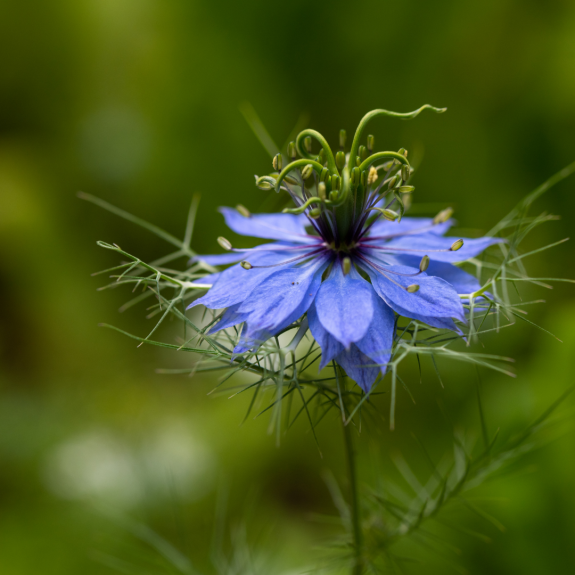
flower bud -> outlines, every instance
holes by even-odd
[[[304,138],[304,146],[305,150],[309,153],[311,153],[312,141],[311,137],[309,136],[308,136]]]
[[[325,200],[326,198],[326,186],[325,182],[321,181],[318,185],[318,196],[320,199]]]
[[[413,293],[417,292],[420,288],[421,287],[417,284],[410,284],[406,289],[407,292],[409,293]]]
[[[328,168],[324,167],[320,175],[320,181],[325,182],[329,176],[329,172]]]
[[[273,169],[277,171],[281,171],[283,166],[282,156],[280,152],[274,156],[274,157],[272,161]]]
[[[368,173],[367,182],[368,185],[371,185],[377,181],[378,177],[378,173],[377,169],[373,166],[371,166]]]
[[[374,136],[372,135],[368,135],[367,140],[367,149],[370,155],[373,151],[374,147]]]
[[[441,211],[435,216],[433,220],[433,224],[438,224],[447,222],[451,217],[454,211],[453,208],[449,207]]]
[[[414,191],[414,186],[400,186],[398,190],[401,193],[410,193]]]
[[[318,219],[321,215],[321,209],[319,208],[312,208],[308,213],[309,217],[310,217],[313,219]]]
[[[424,255],[420,262],[419,268],[420,272],[425,272],[428,268],[430,260],[428,255]]]
[[[229,251],[232,249],[232,245],[230,241],[225,238],[221,236],[217,238],[217,241],[221,247],[227,251]]]
[[[410,175],[410,167],[407,165],[402,165],[401,170],[401,175],[403,180],[406,181],[409,179]]]
[[[336,163],[336,165],[340,171],[343,169],[345,165],[345,153],[342,151],[338,151],[336,154],[336,159],[335,157]]]
[[[288,145],[288,155],[289,157],[292,161],[296,159],[297,155],[295,142],[291,141]]]
[[[239,203],[236,207],[236,210],[243,216],[247,218],[251,217],[251,214],[249,210],[244,206],[240,204]]]
[[[366,159],[367,157],[367,150],[366,146],[362,145],[359,148],[358,153],[359,151],[359,155],[362,161]]]
[[[452,245],[451,244],[450,251],[458,251],[464,245],[464,241],[462,239],[458,239],[460,240],[456,240]]]
[[[346,131],[347,130],[341,129],[339,133],[339,144],[341,148],[344,148],[345,146],[347,136]]]
[[[351,259],[348,257],[344,257],[342,262],[343,272],[344,275],[348,275],[350,273],[351,269]]]
[[[400,215],[396,212],[392,210],[388,209],[383,209],[381,212],[384,218],[390,221],[394,221],[398,219]]]
[[[313,172],[313,167],[311,164],[307,164],[303,169],[302,172],[302,176],[304,180],[308,179],[312,176]]]
[[[240,263],[241,267],[247,270],[253,269],[252,268],[253,266],[247,261],[241,261]]]

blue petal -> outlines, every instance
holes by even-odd
[[[244,322],[246,317],[242,314],[238,313],[238,309],[241,304],[237,304],[226,309],[222,315],[218,323],[210,329],[209,333],[213,334],[223,329],[225,329]]]
[[[391,240],[387,243],[382,245],[386,247],[400,249],[404,255],[415,255],[421,258],[424,255],[428,255],[431,260],[453,263],[463,261],[476,256],[488,247],[497,243],[505,242],[505,239],[487,237],[475,239],[462,238],[464,242],[463,247],[456,251],[432,251],[435,250],[448,250],[455,241],[460,238],[454,237],[439,237],[433,234],[421,234],[423,235],[405,236]]]
[[[367,331],[371,322],[373,315],[372,289],[369,283],[362,279],[354,279],[350,275],[344,276],[340,262],[336,262],[328,279],[322,283],[316,298],[316,308],[319,319],[324,328],[330,333],[348,349],[352,343],[361,339]]]
[[[375,292],[392,308],[399,314],[398,308],[406,315],[415,314],[422,316],[455,318],[465,321],[464,311],[461,301],[453,287],[443,279],[436,277],[431,277],[424,273],[414,276],[408,276],[389,273],[385,276],[378,271],[373,270],[370,266],[364,266],[365,271],[370,275]],[[404,266],[388,266],[389,272],[397,272],[403,274],[415,274],[419,269]],[[419,290],[414,293],[408,293],[405,288],[412,284],[419,284]]]
[[[219,271],[218,273],[210,274],[200,278],[195,279],[191,282],[193,286],[194,285],[198,284],[203,285],[211,285],[213,286],[218,279],[221,274]]]
[[[305,226],[310,224],[305,215],[281,214],[253,214],[247,218],[234,209],[226,207],[222,207],[218,210],[222,213],[229,228],[241,235],[263,238],[294,241],[301,242],[309,242],[310,236],[306,233]]]
[[[220,273],[219,277],[207,294],[189,305],[188,309],[200,304],[212,309],[219,309],[229,307],[246,299],[257,286],[266,278],[276,272],[278,268],[254,268],[247,271],[238,264]],[[267,252],[255,253],[249,257],[250,262],[259,265],[273,265],[286,259],[289,252]]]
[[[324,257],[319,257],[306,266],[279,270],[263,280],[242,304],[239,309],[239,313],[246,314],[248,322],[253,329],[263,329],[274,332],[288,320],[288,325],[305,313],[313,301],[321,283],[321,275],[329,260]]]
[[[380,372],[380,368],[373,365],[375,362],[359,350],[355,344],[351,344],[350,349],[344,351],[337,356],[337,361],[344,369],[349,377],[355,381],[362,389],[366,393],[368,393]]]
[[[387,364],[391,356],[391,352],[393,344],[395,324],[395,315],[390,307],[379,297],[373,293],[374,312],[372,321],[367,332],[362,339],[355,343],[359,350],[371,359],[372,363],[381,364],[381,372],[385,373],[387,369]]]
[[[419,321],[430,326],[442,329],[447,329],[455,332],[460,335],[464,335],[462,331],[451,318],[439,317],[433,317],[420,315],[405,311],[399,306],[395,306],[395,311],[401,316]]]
[[[452,285],[458,294],[467,294],[472,293],[480,289],[481,285],[476,277],[449,263],[430,260],[429,266],[426,272],[428,276],[436,276],[443,279]],[[396,258],[401,264],[417,268],[421,258],[412,256],[400,256]]]
[[[307,314],[310,330],[315,340],[319,345],[322,351],[320,363],[320,370],[322,369],[338,355],[344,351],[344,346],[326,331],[319,320],[315,304],[315,302],[309,309]]]
[[[433,218],[402,218],[401,222],[395,221],[390,221],[380,217],[373,225],[370,229],[368,237],[386,235],[402,235],[407,233],[414,235],[421,233],[428,233],[441,236],[455,223],[452,219],[440,224],[433,224]]]

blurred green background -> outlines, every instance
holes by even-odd
[[[207,396],[216,380],[158,375],[154,368],[179,366],[190,359],[135,345],[133,341],[96,326],[103,321],[144,336],[152,326],[143,307],[117,314],[129,292],[95,290],[105,281],[89,274],[119,263],[95,241],[110,241],[147,260],[163,255],[170,248],[142,230],[75,197],[79,189],[95,195],[181,236],[193,192],[203,194],[193,245],[200,254],[219,250],[214,239],[225,231],[216,206],[240,203],[257,212],[268,196],[253,186],[253,175],[270,171],[269,159],[238,110],[241,102],[250,101],[277,142],[283,142],[302,113],[332,141],[341,127],[352,131],[365,111],[379,107],[406,112],[428,103],[450,109],[442,117],[428,113],[411,122],[379,120],[372,127],[378,148],[416,150],[425,157],[417,174],[417,203],[454,206],[461,226],[475,235],[490,228],[525,194],[575,158],[575,3],[569,0],[402,1],[358,0],[354,2],[294,0],[286,3],[191,0],[0,0],[0,571],[3,575],[112,573],[110,556],[145,566],[139,573],[155,572],[154,558],[114,513],[144,522],[188,554],[199,568],[205,568],[217,493],[229,493],[227,527],[239,538],[244,524],[251,541],[293,574],[313,564],[318,546],[334,529],[313,519],[315,513],[336,513],[323,479],[325,470],[344,473],[337,417],[326,418],[318,432],[324,455],[321,459],[303,421],[286,435],[279,450],[268,434],[266,416],[240,427],[248,399]],[[511,574],[571,573],[575,571],[575,435],[569,425],[559,439],[528,456],[522,472],[494,483],[485,492],[498,499],[487,506],[508,529],[502,534],[476,517],[462,517],[463,524],[491,536],[491,544],[454,532],[451,537],[462,554],[452,559],[472,573]],[[482,372],[488,425],[507,434],[531,421],[574,381],[575,301],[571,285],[557,284],[554,290],[524,290],[525,299],[546,298],[548,304],[531,310],[529,317],[560,337],[564,344],[523,323],[484,341],[488,351],[516,358],[517,380]],[[390,466],[389,453],[400,450],[416,468],[426,469],[411,433],[424,437],[436,455],[450,448],[437,401],[449,407],[455,420],[476,431],[475,372],[458,365],[441,365],[446,390],[440,388],[431,364],[423,364],[423,385],[414,366],[405,374],[415,387],[416,405],[404,393],[399,396],[397,431],[390,433],[386,423],[361,435],[360,463],[367,483],[372,465]],[[567,237],[572,227],[575,179],[561,183],[537,203],[536,211],[560,214],[563,219],[537,231],[530,245],[537,246]],[[575,277],[570,243],[534,258],[529,269],[535,277]],[[446,573],[442,566],[414,565],[415,573]],[[572,414],[572,399],[559,412],[567,421]]]

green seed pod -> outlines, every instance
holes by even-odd
[[[225,238],[221,236],[217,238],[217,241],[221,247],[227,251],[229,251],[232,249],[232,245],[230,241]]]
[[[253,268],[253,266],[247,261],[241,261],[240,263],[241,267],[247,270],[249,270]]]
[[[282,155],[279,153],[274,156],[274,157],[272,161],[273,169],[277,171],[281,171],[283,166]]]
[[[312,176],[313,172],[313,167],[311,164],[307,164],[303,169],[302,172],[302,176],[304,180],[308,179]]]
[[[297,155],[296,147],[295,142],[291,141],[288,145],[288,156],[292,161],[296,159]]]
[[[428,255],[424,255],[420,262],[419,268],[420,272],[425,272],[428,268],[430,260]]]
[[[367,149],[370,155],[373,151],[374,147],[374,136],[372,135],[368,135],[367,140]]]
[[[410,293],[414,293],[418,291],[420,287],[418,284],[410,284],[406,289],[407,292]]]
[[[401,175],[403,180],[406,181],[409,179],[410,175],[410,167],[407,165],[402,165],[401,170]]]
[[[243,216],[247,218],[251,217],[251,213],[250,212],[247,208],[240,204],[239,203],[236,207],[236,210]]]
[[[312,144],[312,140],[310,136],[308,136],[304,138],[304,146],[305,150],[309,153],[311,153]]]
[[[343,272],[344,275],[348,275],[350,273],[351,269],[351,259],[348,257],[344,257],[342,262]]]
[[[338,151],[335,158],[336,162],[336,165],[339,170],[343,169],[345,165],[345,153],[342,151]]]
[[[435,216],[433,220],[433,224],[438,224],[447,222],[451,217],[452,216],[454,211],[453,208],[449,207],[441,211]]]
[[[414,191],[414,186],[400,186],[398,190],[401,193],[410,193]]]
[[[320,199],[325,200],[326,198],[326,186],[325,182],[321,181],[318,185],[318,196]]]
[[[358,153],[359,151],[359,155],[362,161],[366,159],[367,157],[367,150],[366,146],[362,145],[359,148]]]
[[[451,244],[450,251],[458,251],[464,245],[464,241],[462,239],[458,239],[460,240],[456,240],[452,245]]]
[[[319,208],[314,208],[310,210],[308,214],[312,219],[318,219],[321,215],[321,209]]]
[[[339,144],[341,148],[344,148],[346,143],[347,133],[346,135],[346,130],[342,129],[341,129],[339,133]]]

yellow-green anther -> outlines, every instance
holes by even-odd
[[[361,172],[361,177],[360,179],[362,186],[366,187],[367,183],[367,173],[365,170]]]
[[[333,190],[337,190],[338,188],[338,186],[339,176],[335,175],[332,175],[331,178],[331,189]]]
[[[382,209],[381,212],[384,218],[390,221],[394,221],[398,219],[400,215],[396,212],[392,210],[388,209]]]
[[[253,269],[252,268],[253,266],[247,261],[241,261],[240,263],[241,267],[247,270]]]
[[[308,136],[304,138],[304,144],[305,150],[309,153],[311,153],[312,141],[311,137],[309,136]]]
[[[342,151],[338,151],[336,155],[336,164],[339,170],[342,170],[345,165],[345,153]]]
[[[320,177],[320,181],[325,182],[329,176],[329,172],[328,168],[324,167],[321,172]]]
[[[313,172],[313,167],[311,164],[307,164],[303,169],[302,172],[302,176],[304,180],[308,179],[312,176]]]
[[[341,129],[339,133],[339,144],[341,148],[344,148],[345,147],[347,135],[346,130],[342,129]]]
[[[416,187],[412,186],[400,186],[398,190],[401,193],[410,193],[414,191]]]
[[[419,268],[420,272],[425,272],[428,268],[430,260],[428,255],[424,255],[420,262]]]
[[[409,293],[413,293],[417,292],[420,288],[421,287],[417,284],[410,284],[406,289],[407,292]]]
[[[243,216],[247,218],[251,217],[251,214],[249,210],[244,206],[240,204],[239,203],[236,207],[236,210]]]
[[[377,169],[373,166],[371,166],[369,170],[367,181],[367,185],[371,185],[377,181],[378,177],[378,173]]]
[[[290,184],[295,185],[299,185],[300,182],[294,178],[293,178],[290,176],[285,176],[284,181],[285,181]]]
[[[441,211],[435,216],[433,220],[433,224],[438,224],[447,222],[451,217],[454,211],[453,208],[449,207]]]
[[[337,202],[339,198],[339,194],[338,191],[334,190],[332,190],[329,194],[329,200],[332,202]]]
[[[464,241],[462,239],[458,239],[460,240],[456,240],[452,245],[451,244],[450,251],[458,251],[464,245]]]
[[[342,262],[343,272],[344,275],[348,275],[350,273],[351,269],[351,259],[348,257],[344,257]]]
[[[283,166],[282,155],[279,153],[274,156],[274,157],[272,161],[273,169],[277,171],[281,171]]]
[[[312,219],[318,219],[321,215],[321,209],[319,208],[314,208],[310,210],[308,214]]]
[[[402,165],[401,170],[401,175],[403,180],[406,181],[409,179],[410,175],[410,169],[409,165]]]
[[[374,146],[374,136],[372,135],[368,135],[367,140],[367,149],[370,154],[373,152]]]
[[[325,182],[321,181],[318,185],[318,196],[321,200],[325,200],[326,198],[326,186]]]
[[[263,176],[261,177],[256,179],[256,186],[260,189],[266,191],[271,189],[274,187],[275,181],[274,179],[268,176]]]
[[[359,167],[361,165],[362,161],[360,157],[361,156],[356,156],[356,166]]]
[[[362,145],[359,148],[359,155],[361,159],[361,161],[365,160],[367,157],[367,150],[366,146]]]
[[[407,158],[408,154],[407,150],[403,148],[402,148],[397,152]]]
[[[225,238],[221,236],[217,238],[217,241],[221,247],[227,251],[229,251],[232,249],[232,245],[230,241]]]
[[[288,155],[291,160],[295,160],[297,156],[296,145],[294,141],[293,141],[288,144]]]
[[[397,183],[401,181],[399,177],[399,176],[396,175],[386,180],[388,189],[390,189],[394,187]]]
[[[323,149],[324,148],[322,148],[319,153],[318,158],[318,162],[323,165],[325,162],[325,153]]]
[[[395,160],[390,160],[392,161],[385,162],[382,166],[383,170],[387,171],[391,169],[391,168],[395,162]]]

